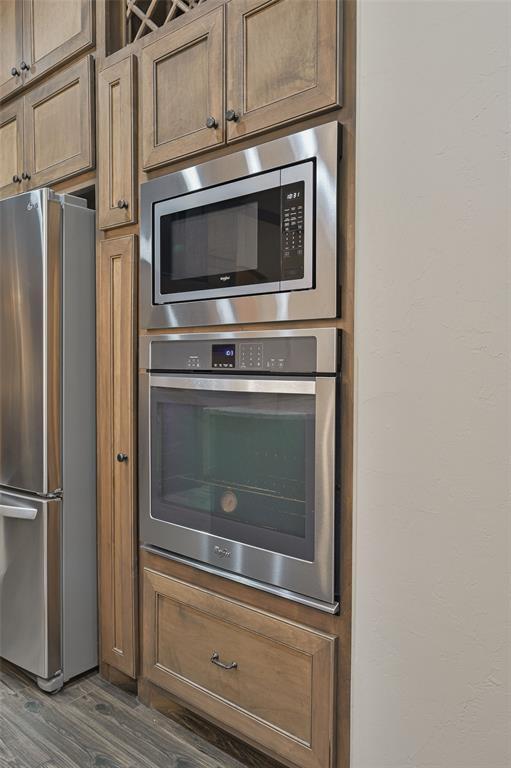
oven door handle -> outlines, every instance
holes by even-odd
[[[172,389],[189,389],[205,391],[245,392],[254,393],[287,394],[298,394],[316,395],[316,379],[307,379],[301,380],[264,378],[266,379],[234,378],[229,377],[221,378],[216,378],[161,375],[150,375],[149,380],[150,387],[160,387]]]

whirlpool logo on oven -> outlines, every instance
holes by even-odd
[[[232,557],[231,556],[231,551],[225,548],[215,545],[214,547],[214,551],[217,556],[223,559]]]

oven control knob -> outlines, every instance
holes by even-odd
[[[121,452],[117,454],[116,458],[118,462],[126,462],[128,459],[128,455],[124,453]]]

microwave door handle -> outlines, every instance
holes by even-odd
[[[0,505],[0,517],[6,517],[27,520],[34,520],[37,515],[37,509],[34,507],[25,507],[6,505]]]
[[[316,379],[299,380],[279,379],[250,379],[190,377],[159,375],[151,375],[149,381],[150,387],[159,387],[171,389],[189,389],[205,391],[242,392],[255,393],[284,394],[301,394],[314,395],[316,391]]]

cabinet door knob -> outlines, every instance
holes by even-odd
[[[24,61],[23,60],[20,64],[20,69],[24,71],[26,71],[30,70],[30,65],[29,65]]]
[[[31,178],[30,174],[29,174],[26,172],[22,172],[22,179],[25,180],[30,180]]]
[[[123,463],[121,462],[126,462],[128,459],[128,455],[124,453],[121,452],[117,454],[116,458],[118,462]]]
[[[120,209],[127,209],[128,207],[128,201],[123,199],[119,199],[117,203],[117,207]]]
[[[227,110],[225,114],[226,121],[237,122],[239,118],[239,114],[238,114],[233,110]]]
[[[206,122],[206,127],[212,129],[216,128],[218,124],[216,120],[213,116],[208,116]]]
[[[18,174],[14,174],[12,178],[13,183],[21,183],[22,179],[21,178]]]
[[[21,73],[20,72],[17,68],[18,67],[12,67],[11,70],[11,74],[13,77],[16,76],[20,76]]]

